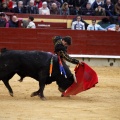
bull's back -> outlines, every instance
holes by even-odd
[[[22,53],[20,55],[20,61],[24,64],[28,65],[29,66],[34,66],[34,67],[39,69],[39,68],[47,66],[50,64],[50,61],[52,54],[48,53],[49,52],[35,51],[22,51]]]
[[[51,54],[47,52],[37,51],[32,51],[16,50],[7,50],[3,52],[2,52],[0,56],[0,76],[4,73],[6,75],[10,74],[11,73],[19,73],[30,76],[32,74],[33,76],[37,76],[35,74],[41,70],[44,69],[50,69],[48,68],[50,63]]]

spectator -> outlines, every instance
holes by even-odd
[[[66,1],[64,0],[57,0],[60,4],[60,6],[61,8],[62,4]]]
[[[40,7],[39,10],[39,14],[42,15],[50,15],[50,11],[48,7],[47,6],[47,2],[43,2],[42,5],[41,9]]]
[[[101,6],[103,5],[98,5],[97,9],[96,7],[95,10],[95,16],[106,16],[105,9]]]
[[[42,7],[42,0],[35,0],[34,3],[34,4],[38,9]]]
[[[110,21],[110,25],[105,28],[105,29],[114,28],[117,22],[118,23],[119,23],[118,16],[110,16],[109,21]]]
[[[67,2],[63,3],[62,7],[60,9],[60,15],[70,15],[70,10]]]
[[[114,28],[116,24],[111,24],[104,29],[108,30],[110,28]]]
[[[24,28],[28,28],[27,27],[29,23],[29,21],[27,20],[22,20],[21,26]]]
[[[71,29],[74,30],[85,30],[85,25],[82,21],[81,23],[81,16],[78,15],[77,18],[77,20],[73,21],[72,24]]]
[[[15,15],[11,17],[13,18],[8,21],[9,25],[9,27],[11,27],[15,28],[19,27],[19,22],[17,16],[15,16]]]
[[[94,14],[94,10],[92,8],[90,3],[87,3],[86,6],[86,8],[83,8],[82,11],[82,15],[91,16],[95,15]]]
[[[105,4],[106,0],[101,0],[103,6]]]
[[[88,2],[92,5],[95,1],[96,0],[88,0]]]
[[[120,0],[118,0],[118,1],[115,5],[115,14],[118,16],[120,16]]]
[[[0,27],[5,27],[6,25],[5,15],[6,14],[2,13],[0,15]]]
[[[120,29],[120,25],[118,23],[114,26],[116,27],[110,28],[108,28],[108,31],[118,31],[119,33]]]
[[[18,5],[17,6],[13,8],[13,12],[16,13],[25,13],[25,10],[23,6],[23,1],[18,1]]]
[[[58,8],[56,3],[52,3],[51,9],[50,10],[50,14],[53,15],[60,15],[60,9]]]
[[[9,8],[8,7],[7,3],[5,3],[3,2],[1,7],[0,8],[0,12],[10,12]]]
[[[31,28],[35,29],[36,27],[35,23],[32,21],[34,21],[34,17],[33,16],[29,16],[28,19],[29,24],[28,24],[27,28]]]
[[[110,21],[106,16],[105,18],[101,18],[103,19],[96,24],[98,24],[102,27],[105,28],[109,26],[110,25],[111,25]]]
[[[75,7],[75,4],[76,0],[66,0],[63,2],[67,2],[69,6],[69,8],[71,8]]]
[[[73,15],[81,15],[82,14],[79,6],[75,6],[75,8],[73,8],[73,11],[72,9],[70,14]]]
[[[90,25],[85,21],[83,19],[79,14],[78,16],[77,15],[74,19],[73,17],[72,23],[75,21],[77,21],[77,17],[79,16],[81,17],[81,20],[80,21],[84,23],[85,27],[85,30],[87,30],[87,26]]]
[[[13,1],[12,0],[8,0],[7,2],[8,8],[11,12],[12,11],[13,5]]]
[[[112,4],[115,5],[116,4],[118,0],[111,0]]]
[[[104,27],[103,29],[99,24],[96,24],[96,20],[94,20],[96,19],[92,20],[92,24],[88,25],[87,30],[92,30],[96,31],[100,30],[101,31],[105,31]]]
[[[75,5],[75,0],[65,0],[66,3],[67,1],[70,13],[70,15],[74,15],[74,11],[76,6]],[[76,13],[75,15],[77,15]]]
[[[11,0],[2,0],[2,3],[5,3],[9,10],[10,12],[12,10],[13,6],[13,1]]]
[[[52,3],[56,3],[58,9],[60,9],[61,5],[61,3],[56,0],[46,0],[47,2],[47,6],[50,10],[52,6]]]
[[[105,2],[104,7],[106,12],[106,16],[113,16],[114,14],[114,6],[111,2],[111,0],[106,0],[106,4]]]
[[[54,4],[55,3],[56,3],[58,8],[59,10],[61,6],[61,3],[57,0],[52,0]]]
[[[16,7],[17,7],[17,2],[15,1],[13,1],[13,5],[12,10],[13,12],[13,8]]]
[[[95,0],[92,5],[92,7],[95,11],[96,7],[97,9],[98,7],[99,6],[103,7],[103,2],[100,0]]]
[[[30,0],[23,0],[23,4],[26,8],[27,5],[29,5]]]
[[[81,7],[81,9],[86,7],[86,5],[88,2],[88,0],[75,0],[75,6],[79,6],[80,9]]]
[[[54,0],[46,0],[47,4],[47,6],[50,10],[53,2],[54,4]]]
[[[26,8],[26,13],[33,14],[38,14],[38,9],[35,5],[34,7],[34,0],[30,0],[29,6],[27,7]]]

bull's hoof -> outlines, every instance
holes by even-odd
[[[37,96],[39,96],[41,100],[46,100],[46,99],[43,94],[42,96],[39,92],[39,95]]]
[[[61,97],[64,97],[63,93],[62,95],[61,93]]]
[[[40,96],[41,100],[45,101],[47,99],[45,97],[41,97]]]
[[[37,92],[33,92],[31,95],[31,97],[33,97],[39,95],[39,93]]]
[[[70,97],[70,95],[66,96],[65,96],[62,94],[61,93],[61,97]]]
[[[9,93],[11,97],[12,96],[13,98],[13,93]]]

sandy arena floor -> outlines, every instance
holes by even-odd
[[[47,99],[46,101],[42,101],[38,96],[31,98],[30,95],[32,92],[38,89],[38,82],[30,78],[26,77],[22,83],[18,82],[19,77],[20,76],[16,75],[10,81],[10,85],[12,86],[14,93],[14,97],[11,97],[8,92],[6,88],[3,84],[1,80],[0,83],[0,120],[120,120],[120,68],[118,67],[93,67],[93,68],[97,73],[99,78],[99,82],[96,86],[96,87],[84,92],[80,93],[79,94],[75,96],[71,96],[70,98],[66,97],[60,97],[61,93],[57,90],[57,86],[55,82],[47,86],[46,87],[44,92]]]

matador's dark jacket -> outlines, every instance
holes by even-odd
[[[62,43],[62,39],[56,39],[58,40],[53,40],[54,44],[54,50],[55,48],[54,52],[62,58],[63,58],[69,62],[73,63],[74,64],[79,64],[79,61],[75,59],[70,57],[67,53],[67,49]]]

